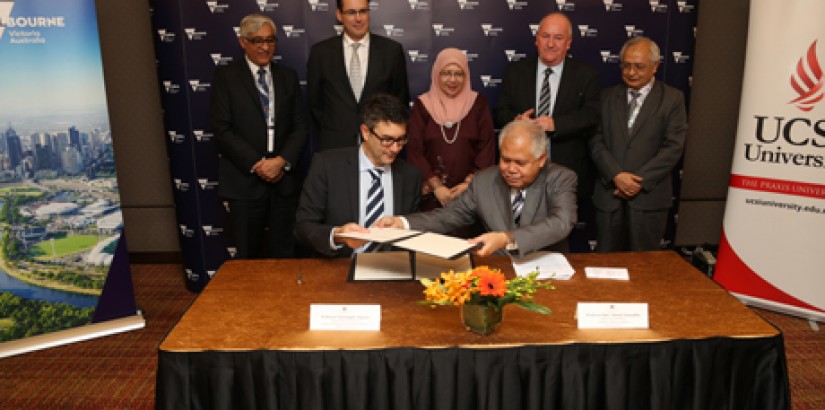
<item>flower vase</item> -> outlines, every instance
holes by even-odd
[[[461,316],[462,322],[467,330],[482,335],[487,335],[493,332],[501,322],[503,317],[503,308],[499,309],[494,306],[491,306],[485,303],[481,304],[464,303],[461,308]]]

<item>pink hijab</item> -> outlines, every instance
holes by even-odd
[[[433,65],[431,76],[431,88],[419,97],[424,106],[438,125],[443,125],[448,122],[457,123],[468,114],[476,98],[478,93],[471,90],[471,79],[466,55],[461,51],[455,48],[446,48],[439,53]],[[457,64],[465,73],[464,88],[452,99],[442,92],[438,84],[440,73],[448,64]]]

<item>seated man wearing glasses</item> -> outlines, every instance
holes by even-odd
[[[296,216],[295,235],[298,241],[310,247],[318,254],[326,256],[348,256],[355,252],[369,251],[372,244],[336,237],[336,233],[359,231],[363,232],[383,215],[402,215],[417,211],[419,206],[421,187],[421,177],[418,170],[403,160],[397,158],[407,141],[406,128],[408,117],[406,105],[396,97],[378,93],[365,100],[362,113],[363,121],[359,129],[363,141],[360,146],[328,150],[317,153],[313,159],[302,191]]]
[[[370,12],[368,0],[337,0],[336,17],[343,27],[343,34],[320,41],[311,47],[307,65],[307,96],[312,118],[319,133],[320,150],[343,147],[353,147],[358,145],[359,114],[366,98],[375,93],[381,92],[397,96],[406,104],[409,100],[409,94],[405,56],[401,45],[395,41],[369,32]]]
[[[228,203],[238,258],[294,257],[293,226],[302,179],[295,171],[307,140],[307,126],[297,74],[291,68],[271,62],[277,46],[275,23],[263,14],[251,14],[241,20],[239,42],[245,57],[215,69],[211,99],[211,123],[219,155],[219,196]]]

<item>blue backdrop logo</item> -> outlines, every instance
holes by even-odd
[[[620,59],[619,55],[617,54],[612,53],[611,50],[601,50],[600,53],[602,61],[602,62],[607,63],[618,63]]]
[[[649,3],[650,3],[651,11],[654,13],[666,13],[668,8],[666,4],[662,4],[662,2],[657,0],[650,0]]]
[[[679,51],[673,51],[672,54],[675,63],[680,63],[678,64],[686,63],[690,57],[689,55],[683,54],[683,52]]]
[[[480,75],[480,79],[484,88],[493,88],[498,87],[502,80],[498,78],[495,78],[491,75]]]
[[[163,83],[164,89],[167,94],[176,94],[179,92],[180,86],[177,84],[169,80],[164,80]]]
[[[204,130],[200,129],[195,129],[194,131],[193,129],[193,134],[197,142],[209,142],[212,138],[213,134],[209,132],[205,132]]]
[[[512,10],[522,10],[523,8],[528,6],[528,4],[526,1],[508,0],[507,0],[507,4],[509,9]]]
[[[408,54],[411,62],[414,63],[426,63],[428,60],[428,54],[424,53],[419,50],[408,50]]]
[[[561,11],[574,11],[575,9],[575,5],[572,1],[560,0],[556,0],[557,6],[560,12]]]
[[[233,61],[233,57],[225,57],[221,55],[223,54],[217,53],[212,53],[210,55],[215,65],[218,66],[226,65],[230,62]]]
[[[292,25],[283,25],[282,28],[287,38],[297,38],[301,36],[301,35],[305,33],[305,29],[300,28],[296,28]]]
[[[508,49],[509,50],[504,50],[505,55],[508,62],[518,61],[526,57],[526,53],[517,53],[516,50],[512,50]]]
[[[167,132],[170,142],[176,144],[181,144],[186,141],[185,140],[185,136],[182,134],[178,134],[175,130],[171,130]]]
[[[329,7],[328,3],[317,0],[308,0],[308,3],[311,11],[318,11],[323,12],[328,11]]]
[[[195,28],[192,27],[188,28],[184,28],[184,31],[189,40],[199,40],[203,39],[207,35],[206,31],[199,31]]]
[[[622,4],[620,3],[614,2],[614,0],[602,0],[605,7],[605,10],[609,12],[617,12],[622,10]]]
[[[273,11],[280,6],[278,3],[270,3],[269,4],[267,0],[257,0],[257,3],[261,12],[264,12]]]
[[[461,0],[457,0],[459,7],[460,10],[472,10],[479,5],[479,2],[475,1]]]
[[[179,178],[174,178],[174,183],[177,190],[181,192],[187,192],[189,189],[189,183],[185,182],[183,182],[183,180]]]
[[[687,1],[677,1],[677,6],[679,13],[689,13],[693,12],[695,6],[693,5],[687,4]]]
[[[429,3],[425,1],[421,0],[408,0],[410,7],[411,10],[429,10]]]
[[[385,31],[385,35],[388,37],[402,37],[404,34],[404,30],[400,28],[396,28],[395,25],[389,24],[384,24],[383,27]]]
[[[225,3],[220,3],[217,1],[206,1],[207,7],[209,8],[210,12],[214,14],[218,13],[222,13],[227,9],[229,8],[229,5]]]
[[[628,38],[643,35],[644,33],[645,32],[641,29],[637,29],[635,25],[624,25]]]
[[[592,38],[593,38],[597,37],[598,31],[596,28],[592,28],[588,25],[578,25],[578,28],[580,32],[580,36],[583,38],[587,37]]]
[[[158,29],[157,31],[160,41],[168,43],[173,42],[176,36],[174,32],[171,32],[166,29]]]
[[[501,27],[497,27],[490,23],[483,23],[480,25],[483,32],[484,36],[491,37],[497,36],[504,31]]]
[[[202,83],[199,79],[193,79],[188,81],[191,87],[193,92],[207,92],[210,85],[211,84],[206,82]]]
[[[433,23],[432,26],[435,36],[440,37],[444,37],[449,36],[454,32],[454,28],[452,27],[448,27],[443,24],[439,23]]]

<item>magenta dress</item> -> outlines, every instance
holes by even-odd
[[[421,172],[424,184],[433,176],[438,176],[447,187],[451,188],[464,181],[468,175],[495,163],[495,145],[493,121],[486,98],[479,94],[469,112],[460,122],[460,126],[454,125],[450,128],[442,127],[434,121],[420,99],[415,100],[410,116],[408,128],[407,160]],[[425,211],[441,206],[431,193],[422,199],[421,209]]]

